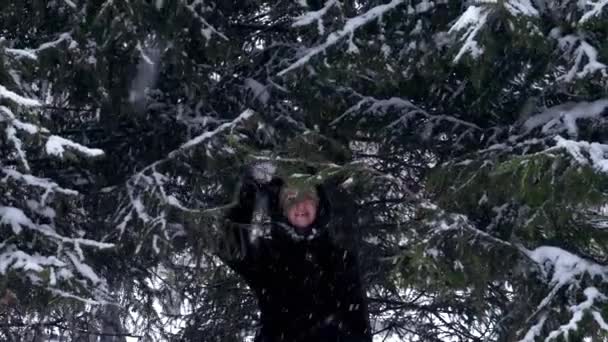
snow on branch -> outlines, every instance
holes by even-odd
[[[83,291],[96,300],[105,297],[107,293],[106,282],[94,272],[92,267],[86,264],[82,247],[101,249],[113,248],[114,244],[101,242],[80,237],[73,238],[56,233],[55,227],[47,224],[40,224],[26,215],[24,211],[18,208],[9,206],[0,206],[0,226],[11,226],[13,234],[0,243],[0,275],[4,275],[10,271],[15,271],[20,277],[25,277],[34,284],[66,287],[64,293],[73,292],[77,293]],[[34,242],[29,242],[30,235],[20,235],[25,230],[35,233]],[[37,178],[31,182],[45,187],[49,185]],[[85,286],[83,280],[88,280],[93,287]],[[82,298],[73,293],[70,298]],[[83,299],[86,302],[94,299]]]
[[[17,135],[17,131],[14,126],[8,125],[5,130],[6,136],[8,140],[12,143],[16,153],[23,168],[29,171],[30,169],[29,163],[27,159],[25,150],[23,148],[23,144],[21,140]]]
[[[585,313],[589,312],[597,302],[606,302],[606,296],[599,292],[597,288],[593,287],[589,287],[584,290],[584,295],[586,296],[586,300],[576,305],[570,306],[569,311],[572,312],[572,316],[569,322],[561,326],[549,334],[546,339],[548,341],[555,339],[562,335],[567,338],[570,331],[575,331],[579,329],[578,325],[583,318]],[[605,323],[599,311],[593,309],[593,317],[603,330],[608,331],[605,325]]]
[[[229,40],[227,36],[220,32],[205,20],[197,11],[198,6],[204,8],[204,4],[203,0],[195,0],[191,2],[193,3],[187,4],[191,1],[181,0],[183,4],[189,11],[195,19],[196,18],[201,23],[204,28],[201,31],[204,37],[208,40],[212,39],[213,34],[215,34],[227,41]]]
[[[450,28],[449,33],[460,32],[464,31],[464,35],[459,39],[464,42],[456,56],[454,57],[453,62],[456,63],[467,53],[471,55],[471,57],[476,58],[480,56],[483,52],[483,48],[479,46],[477,41],[475,39],[477,35],[487,22],[488,17],[491,11],[490,7],[473,6],[469,6],[465,12],[461,15],[454,25]]]
[[[19,59],[24,58],[36,61],[38,60],[38,53],[47,49],[56,47],[60,44],[65,41],[71,42],[73,39],[70,33],[65,32],[60,34],[58,38],[52,41],[46,42],[42,44],[37,48],[33,49],[29,48],[22,49],[8,48],[4,50],[4,52],[15,57]]]
[[[535,17],[539,16],[539,11],[535,8],[530,0],[509,0],[504,2],[503,6],[514,16],[522,15],[531,17]]]
[[[87,157],[98,157],[104,155],[103,150],[94,148],[89,148],[87,147],[67,139],[57,136],[53,135],[49,137],[45,146],[46,152],[47,154],[59,157],[63,157],[66,147],[79,153]]]
[[[10,269],[19,270],[40,272],[44,270],[45,267],[57,267],[59,268],[67,266],[65,263],[54,256],[47,257],[36,254],[34,255],[30,255],[18,249],[13,245],[9,245],[4,251],[0,253],[0,274],[6,274]]]
[[[9,90],[5,87],[1,85],[0,86],[0,99],[5,98],[10,100],[19,105],[21,105],[27,107],[34,107],[41,106],[41,103],[37,100],[24,97],[13,92]]]
[[[69,0],[64,0],[65,3],[69,6],[74,9],[77,9],[77,7],[75,3],[73,1]]]
[[[0,105],[0,122],[6,122],[8,123],[5,129],[6,137],[12,144],[18,157],[19,161],[24,169],[29,171],[30,167],[23,147],[23,143],[17,134],[17,130],[25,131],[30,134],[35,134],[41,131],[47,132],[46,131],[33,124],[19,120],[9,107],[3,106]],[[7,89],[0,85],[0,99],[3,97],[8,98],[19,104],[27,106],[38,106],[39,102],[32,99],[25,98]]]
[[[316,11],[311,11],[303,14],[297,18],[295,20],[292,24],[292,27],[297,27],[306,26],[316,22],[320,36],[324,34],[325,30],[323,23],[323,18],[330,9],[334,6],[339,4],[337,0],[327,0],[322,8]]]
[[[14,234],[20,234],[23,227],[35,229],[35,225],[23,212],[23,211],[17,208],[11,207],[0,206],[0,225],[6,225],[11,226],[12,230]]]
[[[256,80],[252,78],[247,78],[244,82],[246,87],[251,91],[253,95],[253,99],[257,99],[261,104],[266,105],[270,98],[271,94],[267,87],[262,84]]]
[[[6,175],[1,181],[6,182],[7,178],[11,178],[15,180],[23,182],[26,185],[37,187],[45,189],[45,192],[54,192],[61,193],[67,195],[78,195],[77,191],[60,187],[57,183],[51,181],[51,180],[34,176],[30,174],[23,174],[15,170],[6,168],[2,168],[0,171]]]
[[[455,63],[459,62],[468,53],[474,60],[482,54],[484,50],[476,39],[478,35],[487,23],[491,13],[496,10],[496,6],[501,6],[514,17],[539,17],[539,12],[533,5],[530,0],[508,0],[503,2],[493,1],[482,1],[476,2],[480,5],[470,5],[467,9],[452,26],[448,32],[453,33],[462,34],[459,40],[463,44],[452,61]]]
[[[176,150],[171,152],[169,156],[172,157],[179,153],[198,145],[218,134],[227,130],[232,129],[238,124],[242,122],[247,120],[255,114],[254,110],[248,109],[244,111],[236,118],[233,121],[222,124],[212,131],[206,132],[196,137],[185,143]]]
[[[93,284],[97,284],[101,282],[101,278],[95,273],[91,267],[83,263],[82,260],[72,253],[67,251],[66,254],[72,263],[78,273],[79,273],[86,278],[90,280]]]
[[[16,49],[8,48],[4,50],[6,51],[5,52],[16,57],[17,58],[25,58],[30,59],[35,61],[39,59],[36,53],[29,49]]]
[[[545,134],[560,132],[566,130],[570,136],[575,137],[578,135],[578,130],[577,121],[583,119],[600,118],[608,107],[608,99],[602,99],[591,102],[582,101],[580,102],[569,102],[547,108],[542,112],[532,116],[524,122],[523,127],[527,133],[538,127],[542,127],[541,132]]]
[[[439,115],[430,113],[409,101],[405,99],[394,97],[386,99],[379,99],[368,96],[363,96],[359,101],[330,123],[330,125],[336,125],[340,122],[350,117],[355,117],[360,114],[377,116],[385,115],[392,110],[398,112],[398,117],[386,125],[386,129],[393,129],[400,125],[407,126],[411,120],[417,117],[422,117],[425,121],[425,130],[420,133],[428,139],[433,127],[443,122],[448,122],[456,126],[465,127],[464,134],[470,131],[481,131],[480,127],[474,124],[449,115]]]
[[[23,228],[27,228],[34,231],[38,232],[47,237],[49,237],[56,241],[57,244],[70,244],[76,246],[86,246],[101,249],[106,249],[114,247],[114,244],[101,242],[83,238],[72,238],[63,236],[57,233],[51,226],[44,224],[35,224],[21,209],[13,207],[0,206],[0,224],[10,225],[15,234],[20,234]]]
[[[608,267],[586,260],[560,248],[551,246],[541,246],[533,250],[526,250],[521,247],[531,259],[537,264],[543,275],[552,289],[540,303],[532,317],[547,308],[560,290],[565,289],[569,291],[579,289],[581,280],[583,275],[588,275],[592,278],[597,277],[603,282],[608,281]],[[550,332],[545,340],[549,341],[563,335],[567,337],[570,331],[576,331],[580,322],[586,313],[590,313],[601,328],[608,331],[607,326],[602,316],[593,306],[599,302],[605,302],[607,298],[596,288],[590,285],[583,292],[587,300],[570,306],[569,310],[572,314],[569,321]],[[547,314],[542,314],[536,324],[529,329],[521,342],[533,341],[535,336],[538,336],[547,318]]]
[[[38,52],[51,48],[55,48],[60,44],[65,41],[72,41],[73,39],[70,33],[69,32],[65,32],[60,34],[58,38],[52,41],[47,42],[42,44],[37,48],[33,51]]]
[[[550,289],[527,321],[531,322],[534,318],[534,323],[521,333],[523,337],[519,342],[533,342],[544,332],[545,323],[553,311],[551,307],[554,303],[554,299],[561,298],[558,294],[565,291],[567,296],[573,298],[569,310],[571,316],[567,322],[549,332],[545,341],[549,341],[562,336],[568,336],[569,332],[580,330],[580,324],[585,315],[589,314],[601,329],[608,331],[608,327],[598,307],[602,307],[608,301],[608,297],[592,285],[582,286],[583,279],[589,279],[604,284],[608,282],[608,267],[586,259],[560,248],[552,246],[540,246],[531,250],[519,244],[503,240],[475,227],[466,216],[459,214],[448,214],[439,208],[439,219],[433,219],[425,222],[431,229],[431,234],[435,235],[458,230],[466,231],[489,242],[516,250],[523,257],[535,266],[534,270],[540,270],[541,280],[547,284]],[[576,302],[580,296],[580,290],[585,295],[585,300]],[[438,209],[435,205],[429,203],[428,207]],[[432,253],[439,253],[435,249]]]
[[[303,56],[289,66],[278,73],[279,76],[282,76],[289,72],[294,70],[308,63],[311,58],[326,51],[330,47],[336,44],[345,37],[353,35],[355,31],[370,22],[381,17],[381,16],[405,2],[404,0],[392,0],[390,3],[376,6],[365,13],[349,19],[345,24],[342,29],[329,34],[324,43],[309,49],[305,52]]]
[[[173,233],[167,231],[169,227],[166,215],[167,215],[165,206],[186,210],[175,196],[168,193],[165,189],[165,184],[170,179],[158,170],[160,166],[178,157],[187,151],[208,142],[215,137],[223,133],[229,132],[245,121],[249,119],[256,113],[248,108],[233,120],[222,124],[213,130],[204,133],[186,142],[174,151],[170,152],[166,158],[156,161],[131,177],[126,183],[127,203],[119,209],[117,216],[120,221],[117,227],[122,235],[130,221],[139,219],[150,229],[157,227],[166,239],[170,239]],[[156,253],[161,253],[158,244],[160,238],[158,234],[148,234],[152,239],[152,247]],[[136,248],[136,254],[142,247],[143,240]]]
[[[563,51],[565,56],[573,63],[571,67],[566,74],[559,77],[558,80],[567,82],[571,82],[576,79],[580,79],[598,72],[602,72],[603,76],[607,76],[606,65],[598,61],[598,50],[577,34],[570,34],[560,37],[561,33],[558,29],[556,29],[551,32],[551,36],[557,39],[559,48]]]
[[[604,7],[608,5],[608,0],[586,0],[582,6],[584,6],[586,11],[583,16],[579,20],[579,24],[583,24],[588,21],[592,18],[600,15],[603,11]]]
[[[30,134],[35,134],[39,132],[48,133],[46,129],[35,125],[31,123],[24,122],[18,119],[11,110],[11,109],[5,106],[0,106],[0,122],[8,121],[11,125],[20,130],[26,132]]]
[[[518,342],[535,342],[536,340],[536,336],[540,336],[543,327],[547,318],[546,314],[540,317],[537,323],[532,326],[527,332],[525,336]]]
[[[52,293],[62,298],[74,299],[79,301],[80,302],[90,305],[104,305],[111,304],[109,301],[105,300],[94,300],[87,298],[86,298],[69,293],[56,288],[50,287],[46,288]]]
[[[608,267],[586,260],[558,247],[548,246],[541,246],[533,250],[526,251],[527,255],[541,267],[541,271],[552,286],[557,286],[561,287],[574,281],[581,275],[586,273],[593,277],[598,276],[604,281],[608,281]]]
[[[582,165],[589,165],[598,171],[603,172],[608,172],[608,160],[605,155],[608,155],[608,145],[593,142],[591,143],[584,141],[577,141],[565,139],[560,136],[556,136],[555,139],[557,144],[544,152],[549,152],[558,149],[563,149],[579,163]]]

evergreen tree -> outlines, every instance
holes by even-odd
[[[323,179],[338,181],[357,204],[356,213],[336,211],[335,215],[355,215],[357,225],[346,237],[359,248],[375,334],[410,341],[477,341],[604,340],[607,336],[606,172],[607,24],[606,1],[542,0],[457,1],[399,0],[338,1],[66,0],[2,1],[0,8],[0,339],[11,341],[81,340],[124,341],[129,335],[147,341],[201,339],[236,342],[254,333],[257,316],[256,305],[245,284],[212,254],[221,209],[231,201],[243,165],[269,161],[287,174],[314,167]]]

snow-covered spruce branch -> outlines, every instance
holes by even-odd
[[[577,125],[577,121],[585,119],[600,119],[605,111],[608,107],[608,99],[605,98],[590,102],[585,101],[577,102],[568,102],[547,108],[541,112],[530,117],[523,123],[522,127],[525,135],[536,129],[540,128],[540,132],[544,135],[549,135],[566,131],[570,137],[577,137],[579,130]]]
[[[159,227],[166,240],[170,240],[171,237],[166,229],[168,224],[165,210],[160,210],[159,215],[152,214],[153,210],[148,209],[142,194],[145,193],[147,197],[151,196],[162,205],[184,210],[189,210],[183,207],[177,198],[167,193],[165,189],[165,184],[168,178],[157,169],[162,165],[175,159],[186,152],[196,147],[204,144],[221,134],[231,131],[238,125],[251,118],[256,113],[248,108],[232,121],[221,124],[213,130],[204,133],[186,142],[175,150],[170,152],[166,158],[157,161],[147,166],[129,179],[126,184],[127,197],[128,203],[120,208],[117,214],[120,222],[117,226],[122,237],[129,223],[134,219],[140,219],[149,230]],[[154,233],[152,237],[152,246],[155,252],[159,253],[160,236]],[[137,248],[138,252],[143,246],[140,243]]]
[[[81,299],[85,302],[100,304],[106,302],[107,292],[105,280],[100,277],[87,262],[83,248],[107,249],[115,245],[85,238],[72,228],[56,226],[56,212],[52,205],[57,198],[73,198],[80,195],[77,191],[64,188],[51,180],[39,177],[31,173],[26,153],[28,146],[18,137],[21,132],[42,137],[45,144],[47,154],[53,156],[62,156],[63,152],[68,148],[86,156],[98,156],[104,153],[100,150],[88,148],[73,141],[49,134],[48,129],[26,121],[21,118],[30,114],[26,111],[38,109],[41,105],[40,101],[22,96],[0,85],[0,98],[12,102],[11,107],[0,105],[0,125],[4,126],[7,138],[12,143],[15,157],[21,164],[21,169],[6,167],[0,168],[0,182],[24,195],[0,200],[0,226],[11,228],[4,231],[3,239],[0,243],[0,274],[5,275],[9,272],[14,272],[18,277],[44,288],[63,297]],[[67,39],[64,35],[59,40],[40,47],[44,49]],[[34,235],[34,242],[23,240]],[[76,236],[62,235],[58,231]],[[12,111],[13,105],[19,112]],[[83,298],[82,293],[89,298]]]
[[[12,56],[18,59],[24,58],[36,61],[38,60],[38,54],[43,51],[48,49],[57,47],[60,44],[64,42],[72,42],[73,40],[71,33],[67,32],[59,34],[58,38],[54,40],[46,42],[42,44],[38,47],[33,49],[30,48],[22,49],[6,48],[4,51],[7,55]]]
[[[452,61],[455,63],[459,62],[464,55],[468,54],[473,58],[478,58],[483,53],[483,49],[475,39],[480,31],[485,25],[487,22],[488,17],[491,12],[491,8],[478,6],[469,6],[467,10],[461,15],[454,25],[450,29],[448,33],[463,32],[462,36],[459,40],[463,42],[461,48]]]
[[[547,153],[551,154],[562,149],[568,152],[575,160],[583,165],[590,165],[598,171],[608,171],[608,165],[602,154],[606,149],[606,145],[598,143],[562,138],[559,134],[566,134],[570,137],[575,138],[579,136],[579,121],[588,120],[603,120],[603,116],[608,106],[608,99],[601,99],[594,101],[568,102],[547,108],[537,114],[533,115],[520,123],[520,133],[511,135],[507,142],[498,143],[479,150],[477,154],[504,154],[513,153],[531,156],[540,153]],[[541,151],[534,153],[529,153],[530,150]]]
[[[0,182],[6,183],[8,178],[12,178],[14,180],[22,183],[27,186],[38,187],[44,189],[46,193],[54,192],[59,193],[66,195],[78,195],[78,192],[74,190],[61,187],[56,183],[50,180],[45,178],[41,178],[34,176],[30,174],[24,174],[12,169],[4,168],[0,168],[0,177],[3,173],[5,176],[0,178]]]
[[[381,17],[381,16],[405,2],[404,0],[393,0],[387,4],[379,5],[371,9],[365,13],[347,20],[342,29],[335,32],[330,33],[322,44],[308,49],[301,57],[289,66],[278,73],[279,76],[283,76],[289,72],[301,67],[310,61],[311,58],[326,51],[330,47],[336,44],[346,37],[353,35],[355,31],[370,22]],[[296,22],[303,20],[300,17]]]
[[[443,218],[439,220],[431,220],[426,222],[426,225],[432,228],[431,236],[438,236],[446,232],[459,230],[466,231],[474,235],[496,244],[516,250],[521,253],[523,257],[528,257],[527,251],[520,246],[509,241],[501,239],[475,227],[465,215],[457,214],[448,214],[441,210],[440,212],[442,216],[446,216],[449,220]],[[426,207],[434,209],[439,209],[436,205],[428,203]]]
[[[336,125],[348,118],[352,118],[363,115],[385,115],[391,110],[396,110],[399,114],[397,119],[393,120],[384,127],[387,129],[393,129],[400,125],[407,126],[408,122],[418,116],[423,117],[427,122],[427,129],[442,122],[448,122],[456,126],[464,127],[466,131],[481,131],[480,127],[472,123],[447,115],[440,115],[432,114],[405,99],[394,97],[387,99],[379,99],[369,96],[363,96],[359,101],[330,123],[330,125]]]
[[[73,1],[69,0],[64,0],[64,1],[69,7],[73,9],[77,9],[77,7],[75,3]]]
[[[197,11],[197,7],[205,8],[205,3],[201,0],[195,0],[188,4],[191,1],[184,0],[180,0],[184,7],[188,9],[192,16],[196,19],[201,23],[203,27],[201,30],[201,32],[206,39],[210,40],[214,34],[227,41],[229,40],[228,37],[223,34],[205,20]]]
[[[50,286],[50,288],[65,287],[62,292],[67,293],[73,291],[71,283],[75,282],[77,287],[84,291],[93,298],[86,300],[97,302],[107,294],[105,281],[96,274],[92,267],[87,264],[82,247],[101,249],[114,248],[113,244],[105,243],[80,237],[74,238],[63,236],[57,233],[52,226],[44,224],[37,224],[20,209],[15,207],[0,206],[0,226],[11,226],[13,234],[0,243],[0,274],[4,275],[11,271],[17,272],[21,277],[26,277],[34,284],[40,286]],[[35,233],[40,237],[33,251],[24,250],[18,246],[19,237],[25,229]],[[47,248],[55,252],[50,255],[44,255]],[[41,276],[44,272],[49,276],[45,281]],[[47,246],[46,241],[53,243],[55,247]]]
[[[292,23],[292,27],[297,27],[306,26],[311,24],[317,22],[318,31],[321,36],[325,33],[325,28],[323,24],[323,18],[331,8],[337,5],[339,6],[341,4],[336,0],[327,0],[322,8],[316,11],[311,11],[303,14],[295,19],[296,20]]]
[[[519,342],[535,342],[535,337],[539,336],[546,322],[548,315],[547,309],[558,292],[565,289],[569,292],[580,289],[583,275],[588,275],[592,277],[598,277],[604,283],[608,282],[608,267],[586,260],[564,250],[553,246],[542,246],[530,251],[526,251],[530,258],[536,262],[548,283],[552,288],[545,298],[541,301],[537,309],[530,318],[539,317],[536,322],[526,333],[525,337]],[[608,331],[608,326],[596,305],[606,302],[608,298],[594,286],[587,286],[583,292],[586,298],[583,302],[569,306],[571,316],[568,322],[549,332],[544,341],[554,340],[561,336],[568,337],[569,332],[578,330],[580,322],[586,314],[590,314],[593,319],[602,330]]]
[[[7,206],[0,206],[0,224],[11,226],[13,233],[17,235],[21,233],[24,228],[37,232],[44,236],[51,238],[58,246],[62,246],[65,244],[70,244],[76,247],[82,246],[93,247],[100,249],[105,249],[114,247],[114,244],[101,242],[93,240],[81,238],[72,238],[60,235],[49,225],[45,224],[35,224],[21,209]]]
[[[215,129],[209,132],[206,132],[196,137],[185,143],[176,150],[171,152],[168,157],[172,158],[175,157],[177,154],[182,153],[194,147],[199,145],[215,136],[228,130],[234,129],[236,125],[241,123],[251,118],[255,113],[252,109],[247,109],[238,116],[233,121],[222,124]]]
[[[12,101],[17,104],[26,107],[37,107],[42,105],[38,100],[24,97],[8,89],[2,85],[0,85],[0,99],[5,98]]]
[[[449,221],[445,219],[428,221],[427,224],[432,228],[432,235],[439,235],[449,231],[464,230],[487,241],[513,249],[530,262],[541,272],[543,281],[551,288],[541,301],[534,312],[528,317],[528,322],[536,321],[527,331],[520,342],[533,342],[537,336],[540,336],[550,312],[549,308],[560,291],[575,292],[581,288],[583,276],[587,275],[604,283],[608,283],[608,267],[580,257],[560,248],[552,246],[539,246],[531,250],[526,248],[522,245],[503,240],[477,228],[463,215],[452,214],[448,215]],[[590,314],[601,329],[608,331],[608,326],[596,305],[608,301],[608,297],[593,286],[586,286],[583,291],[586,300],[577,304],[570,305],[571,316],[568,322],[549,332],[545,341],[549,341],[561,336],[568,336],[569,331],[576,331],[585,314]],[[430,204],[429,208],[438,208]]]
[[[608,4],[608,0],[585,0],[587,1],[579,2],[579,6],[583,6],[586,11],[583,15],[579,20],[579,24],[583,24],[590,20],[594,17],[600,16],[604,9]]]
[[[99,157],[104,155],[103,150],[95,148],[89,148],[85,146],[70,140],[55,135],[51,135],[48,139],[45,148],[47,154],[52,156],[63,157],[66,150],[66,148],[87,157]]]
[[[449,33],[462,35],[459,39],[462,45],[453,60],[454,64],[458,62],[468,53],[473,59],[478,58],[485,50],[481,47],[476,39],[480,32],[486,25],[491,14],[495,11],[497,6],[501,6],[509,13],[513,16],[520,17],[528,17],[535,18],[539,16],[539,12],[532,4],[529,0],[508,0],[501,2],[490,1],[484,2],[480,1],[479,4],[469,6],[465,11],[451,27]]]
[[[597,72],[601,72],[603,76],[608,76],[606,65],[598,60],[599,55],[598,50],[582,37],[578,34],[569,34],[562,37],[560,29],[555,29],[551,32],[551,36],[557,40],[558,46],[564,53],[564,55],[572,65],[566,73],[558,78],[559,81],[570,82],[575,80],[584,78]]]
[[[577,141],[565,139],[560,136],[555,136],[556,145],[542,152],[544,153],[550,153],[559,150],[564,150],[581,165],[589,165],[594,169],[600,172],[608,173],[608,158],[605,157],[608,153],[608,145],[597,143],[591,143],[584,141]]]

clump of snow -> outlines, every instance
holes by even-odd
[[[580,280],[583,275],[588,274],[593,278],[600,277],[604,282],[608,280],[608,267],[589,261],[560,248],[551,246],[541,246],[531,251],[521,248],[524,253],[539,266],[542,273],[552,289],[549,293],[541,302],[536,312],[541,312],[553,299],[562,288],[576,288],[580,286]],[[555,329],[548,334],[546,341],[552,340],[562,335],[567,336],[570,331],[574,331],[578,329],[579,322],[583,319],[584,315],[590,311],[595,321],[603,328],[608,327],[600,313],[593,307],[596,301],[606,301],[606,296],[599,292],[596,288],[591,286],[584,290],[586,301],[570,306],[569,310],[572,314],[571,320]],[[535,337],[541,335],[548,313],[543,313],[535,324],[528,330],[521,342],[535,342]]]
[[[464,270],[464,266],[460,260],[455,260],[453,264],[453,269],[456,270],[462,271]]]
[[[89,148],[85,146],[64,138],[57,136],[53,135],[49,137],[45,146],[46,152],[47,154],[60,157],[63,157],[66,147],[74,150],[88,157],[98,157],[104,155],[104,152],[100,149],[93,148]]]
[[[7,89],[7,88],[1,85],[0,86],[0,99],[5,98],[10,100],[20,105],[28,107],[33,107],[40,106],[41,104],[38,100],[27,98],[20,95]]]
[[[582,165],[586,165],[590,164],[595,169],[602,172],[608,172],[608,159],[605,158],[608,154],[608,145],[596,143],[591,143],[584,141],[576,141],[565,139],[556,135],[555,139],[557,142],[556,146],[552,149],[557,148],[561,148],[565,149],[567,153],[571,155],[576,161]]]
[[[349,188],[354,182],[354,181],[353,177],[349,177],[349,178],[345,180],[345,181],[341,183],[341,187],[345,188]]]
[[[11,54],[17,57],[18,58],[26,58],[34,60],[38,60],[38,56],[31,50],[29,49],[13,49],[9,48],[4,50],[6,53]]]
[[[73,1],[69,0],[64,0],[65,3],[69,6],[74,9],[77,9],[77,7],[75,3]]]
[[[68,32],[63,32],[65,33],[61,33],[57,39],[53,41],[47,42],[40,45],[36,50],[36,51],[40,51],[45,50],[50,48],[54,48],[64,41],[73,41],[71,34]]]
[[[538,114],[534,115],[526,120],[523,125],[524,129],[528,132],[540,126],[543,133],[549,133],[566,129],[570,136],[578,136],[578,128],[576,124],[576,120],[598,117],[604,113],[608,107],[608,99],[602,99],[591,102],[570,102],[551,107]]]
[[[448,33],[464,31],[463,37],[460,40],[464,42],[458,53],[453,60],[456,64],[465,54],[469,53],[474,58],[479,57],[483,52],[483,48],[480,47],[475,39],[477,35],[486,23],[491,10],[487,7],[475,6],[469,6],[467,9],[450,29]]]
[[[606,65],[598,61],[598,53],[597,49],[584,39],[586,37],[576,34],[569,34],[561,37],[561,30],[552,30],[552,36],[557,40],[559,48],[564,52],[564,56],[572,62],[572,66],[567,73],[559,77],[558,80],[567,82],[571,82],[575,79],[580,79],[599,71],[606,75]]]
[[[14,127],[29,134],[34,134],[40,132],[48,133],[48,130],[46,129],[27,122],[24,122],[18,119],[11,109],[5,106],[0,106],[0,122],[8,121]]]
[[[23,144],[21,140],[17,135],[17,132],[14,126],[8,125],[5,130],[7,138],[13,145],[18,156],[23,166],[27,170],[31,169],[30,168],[28,161],[26,157],[26,153],[23,148]]]
[[[527,255],[541,267],[541,270],[546,277],[551,285],[562,285],[572,281],[578,276],[587,273],[592,276],[599,276],[608,281],[608,268],[604,266],[583,259],[578,256],[560,248],[551,246],[541,246],[531,251],[527,251]]]
[[[74,266],[77,272],[86,278],[92,281],[93,284],[97,284],[101,282],[101,280],[93,270],[92,268],[84,263],[77,257],[72,253],[66,251],[66,255],[67,255]]]
[[[505,8],[514,16],[519,16],[523,15],[525,16],[536,17],[540,15],[538,11],[529,0],[509,0],[504,3]]]
[[[335,5],[338,3],[337,0],[327,0],[322,8],[316,11],[310,11],[306,13],[302,14],[302,15],[295,19],[294,23],[292,23],[292,27],[296,27],[305,26],[310,24],[316,21],[318,29],[320,35],[324,35],[324,27],[322,21],[323,16]]]
[[[583,24],[589,20],[593,17],[599,16],[602,12],[604,8],[604,7],[608,5],[608,0],[599,0],[595,1],[585,1],[585,6],[590,7],[592,7],[579,19],[579,24]]]
[[[6,274],[9,269],[40,272],[46,267],[50,266],[57,267],[64,267],[65,263],[53,256],[48,257],[39,255],[39,254],[30,255],[18,249],[13,245],[9,245],[0,255],[0,274]]]
[[[276,165],[270,162],[261,162],[253,165],[252,170],[252,175],[257,182],[265,183],[270,182],[275,174],[277,168]]]
[[[49,287],[46,289],[48,290],[56,295],[60,297],[67,298],[75,299],[88,305],[106,305],[111,303],[105,300],[98,300],[90,299],[75,295],[55,288]]]
[[[129,100],[139,111],[143,110],[146,104],[146,92],[155,87],[159,72],[159,63],[161,59],[162,52],[158,43],[154,41],[145,42],[144,46],[139,42],[136,47],[140,54],[140,60],[137,67],[137,73],[131,85],[129,93]]]
[[[0,225],[9,225],[12,229],[15,234],[18,234],[22,231],[22,227],[26,227],[33,228],[34,224],[31,219],[26,216],[24,212],[20,209],[13,207],[0,206]]]
[[[527,332],[523,339],[518,342],[534,342],[536,341],[535,337],[540,335],[542,333],[542,329],[546,320],[547,316],[543,315],[536,324],[531,327]]]
[[[264,85],[257,81],[251,78],[247,78],[246,80],[245,78],[245,85],[253,94],[253,98],[259,100],[262,104],[266,104],[269,101],[270,97],[270,93],[266,87]]]
[[[571,306],[569,309],[573,314],[569,322],[561,326],[553,331],[546,337],[546,341],[557,339],[559,336],[563,335],[567,337],[570,331],[574,331],[578,330],[578,323],[584,318],[584,314],[594,307],[593,306],[596,301],[606,301],[606,296],[599,292],[597,288],[593,287],[589,287],[584,290],[586,300],[579,304]],[[593,309],[595,320],[601,325],[605,323],[599,312]]]

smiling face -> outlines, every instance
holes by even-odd
[[[291,226],[299,233],[306,233],[310,230],[311,226],[315,221],[317,217],[319,199],[317,191],[313,186],[313,188],[300,185],[292,185],[281,188],[280,199],[280,205],[283,211],[283,214]]]
[[[292,225],[298,230],[302,232],[306,231],[311,224],[315,221],[317,213],[317,202],[311,199],[304,199],[291,205],[287,210],[286,215],[289,222]]]

